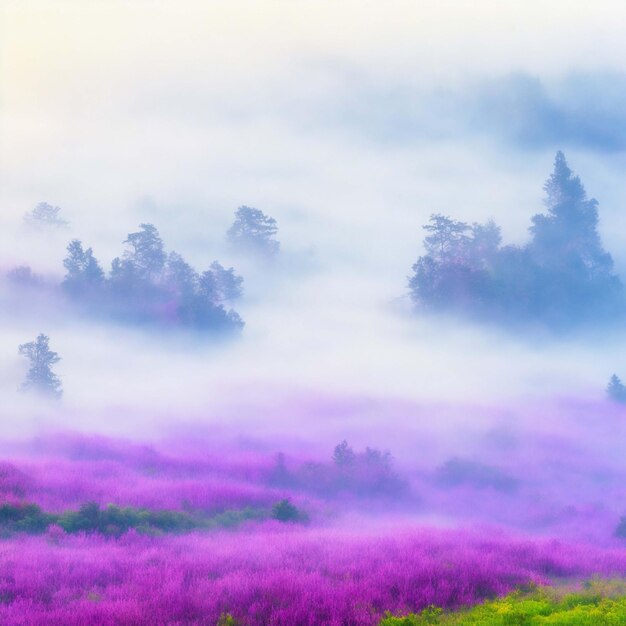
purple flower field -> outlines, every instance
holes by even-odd
[[[349,471],[334,460],[317,456],[246,451],[232,444],[201,453],[202,446],[165,441],[148,445],[112,438],[59,435],[5,446],[5,460],[0,468],[0,491],[4,503],[34,503],[50,513],[77,509],[86,502],[212,515],[249,508],[266,512],[264,519],[243,521],[230,528],[146,534],[132,528],[116,537],[85,531],[70,533],[53,524],[37,534],[6,531],[0,541],[0,623],[10,625],[73,624],[217,624],[221,616],[231,615],[241,625],[337,624],[375,625],[386,611],[397,613],[414,611],[432,604],[450,608],[469,605],[525,585],[602,576],[626,576],[626,552],[623,541],[612,536],[618,515],[584,500],[586,489],[580,489],[578,506],[558,506],[549,481],[525,483],[511,464],[506,472],[454,460],[428,471],[424,464],[412,469],[409,464],[356,455]],[[286,497],[310,517],[306,523],[282,522],[268,517],[273,504]],[[574,488],[565,486],[561,499],[574,501]],[[345,457],[352,449],[337,446]],[[567,454],[561,454],[560,465],[567,464]]]
[[[0,0],[0,626],[444,626],[489,616],[475,626],[575,626],[558,615],[607,615],[618,626],[626,610],[626,3],[613,0],[437,1],[175,0]]]
[[[68,536],[54,528],[42,537],[21,537],[0,543],[1,576],[0,581],[0,623],[8,625],[81,624],[216,624],[222,613],[229,613],[242,624],[301,625],[374,625],[385,610],[408,612],[432,604],[448,607],[470,604],[529,583],[545,583],[558,579],[626,575],[626,553],[622,550],[570,544],[552,540],[533,540],[491,532],[443,531],[403,524],[372,529],[280,528],[275,522],[242,531],[153,538],[130,533],[115,541],[93,536]]]

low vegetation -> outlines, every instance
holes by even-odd
[[[508,626],[512,625],[521,626],[549,625],[570,626],[616,626],[626,624],[626,581],[593,579],[583,585],[583,589],[574,591],[557,587],[541,587],[512,593],[501,599],[487,601],[470,609],[452,612],[445,612],[440,608],[431,606],[416,614],[412,613],[404,616],[394,616],[389,614],[381,621],[379,626],[421,626],[430,625],[453,626]]]
[[[7,535],[22,532],[32,534],[43,533],[53,526],[59,527],[68,533],[97,533],[108,536],[118,536],[132,529],[145,534],[180,533],[196,530],[234,527],[251,520],[263,520],[271,518],[281,522],[300,522],[308,520],[307,516],[288,500],[282,500],[274,505],[271,511],[259,508],[248,507],[238,510],[228,510],[209,516],[200,512],[191,512],[167,510],[150,510],[145,508],[121,507],[111,504],[102,509],[96,502],[85,503],[76,511],[71,510],[60,513],[49,513],[44,511],[37,504],[27,503],[14,504],[6,503],[0,505],[0,534]]]

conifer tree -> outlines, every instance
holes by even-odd
[[[613,401],[622,404],[626,404],[626,387],[621,381],[619,377],[615,374],[613,374],[610,379],[606,390],[607,396]]]
[[[62,394],[61,382],[58,376],[52,372],[52,366],[61,360],[57,353],[49,349],[49,337],[43,334],[39,334],[35,341],[22,344],[18,347],[18,353],[30,360],[30,367],[23,382],[19,389],[24,392],[35,392],[41,395],[56,398],[60,398]]]
[[[580,178],[574,175],[568,165],[563,152],[557,151],[555,158],[553,171],[544,186],[546,213],[533,216],[530,231],[533,237],[530,247],[534,259],[541,265],[575,274],[581,278],[592,279],[599,275],[612,273],[613,261],[610,255],[604,251],[597,228],[598,224],[598,201],[593,198],[589,199]]]
[[[280,245],[275,238],[278,229],[275,219],[264,214],[260,209],[242,206],[237,209],[234,222],[227,232],[227,237],[231,244],[246,250],[272,257],[278,253]]]

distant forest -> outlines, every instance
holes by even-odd
[[[558,331],[589,325],[607,325],[626,319],[626,294],[610,254],[604,249],[598,230],[598,201],[588,197],[580,178],[572,172],[563,153],[557,151],[553,171],[545,184],[545,211],[531,217],[530,240],[524,245],[503,245],[500,227],[492,220],[482,223],[467,223],[442,214],[433,214],[425,227],[424,254],[417,259],[408,281],[410,297],[417,311],[457,313],[473,318],[511,325],[540,325]],[[197,273],[178,252],[167,253],[158,231],[153,224],[141,224],[138,231],[126,235],[124,254],[114,259],[107,276],[92,251],[76,238],[69,243],[64,264],[66,271],[62,286],[63,293],[87,313],[134,323],[158,323],[220,333],[241,329],[245,323],[231,305],[241,296],[243,278],[214,260],[207,270]],[[257,209],[241,205],[235,213],[235,220],[225,235],[233,250],[270,262],[279,252],[276,220]],[[41,202],[24,220],[39,228],[67,228],[69,223],[59,217],[59,208]],[[42,281],[26,266],[13,269],[8,275],[9,281],[22,286],[37,286]]]
[[[525,246],[502,245],[501,228],[492,220],[482,224],[462,222],[440,214],[433,214],[425,228],[427,234],[424,240],[425,254],[417,259],[408,283],[411,299],[419,310],[457,312],[477,318],[510,323],[539,324],[557,330],[592,324],[613,322],[624,318],[626,311],[626,299],[621,279],[615,274],[612,256],[604,250],[598,231],[598,201],[588,197],[579,177],[573,174],[563,153],[558,151],[555,158],[554,171],[544,185],[546,212],[534,215],[529,229],[531,238]]]
[[[122,255],[113,259],[108,276],[96,258],[91,247],[85,248],[79,239],[70,240],[63,264],[66,272],[61,285],[51,286],[86,314],[136,324],[157,324],[223,334],[240,330],[245,323],[231,305],[243,294],[243,277],[239,276],[232,267],[227,269],[215,260],[206,271],[198,272],[177,252],[167,252],[163,240],[154,224],[142,223],[136,232],[129,233],[123,243],[125,247]],[[242,206],[236,210],[234,222],[225,235],[235,253],[251,255],[258,261],[269,261],[279,253],[279,243],[275,237],[278,230],[275,219],[254,208]],[[60,208],[41,202],[23,219],[27,225],[42,230],[53,228],[68,228],[70,224],[59,216]],[[49,285],[28,266],[19,266],[8,272],[7,277],[10,284],[26,289],[41,289]]]

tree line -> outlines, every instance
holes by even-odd
[[[408,282],[410,297],[419,310],[460,313],[480,319],[496,320],[508,324],[538,324],[554,330],[563,330],[587,324],[607,323],[625,319],[626,301],[622,282],[615,272],[612,257],[603,247],[598,230],[598,201],[588,197],[580,178],[572,172],[563,153],[558,151],[554,161],[554,169],[544,186],[546,211],[532,216],[530,228],[530,241],[524,245],[502,245],[501,229],[493,220],[471,224],[440,214],[433,214],[425,226],[424,253],[414,264]]]
[[[242,329],[243,321],[232,305],[242,294],[243,279],[232,267],[227,269],[215,260],[206,271],[197,271],[177,252],[167,252],[159,232],[153,224],[143,223],[136,232],[129,233],[123,243],[125,248],[122,254],[114,259],[107,275],[91,247],[85,247],[80,239],[71,239],[63,265],[66,271],[62,284],[62,293],[88,313],[134,323],[158,323],[217,333],[225,333]],[[278,255],[280,245],[276,238],[278,228],[275,219],[254,208],[242,206],[236,210],[234,222],[225,235],[234,250],[268,260]],[[39,228],[67,228],[70,224],[59,216],[60,208],[41,202],[24,219],[27,224]],[[44,286],[44,280],[27,266],[12,268],[7,275],[10,282],[23,287],[38,288]]]
[[[540,326],[559,331],[587,325],[607,325],[626,319],[626,294],[610,254],[604,249],[598,230],[598,201],[588,197],[580,178],[571,170],[561,150],[555,155],[553,171],[543,186],[545,211],[531,217],[530,239],[525,245],[503,245],[501,229],[492,219],[484,223],[467,223],[442,214],[433,214],[425,226],[424,254],[418,257],[408,281],[409,294],[416,310],[440,313],[454,313],[515,326]],[[138,323],[156,322],[220,333],[242,329],[244,322],[231,305],[242,295],[243,278],[215,261],[204,272],[195,271],[178,252],[167,252],[155,225],[144,223],[124,240],[125,251],[113,260],[107,276],[90,248],[85,248],[78,238],[68,244],[62,288],[65,294],[88,311]],[[236,248],[271,260],[279,253],[276,220],[255,208],[240,206],[226,238]],[[24,218],[30,224],[66,228],[69,224],[58,216],[60,208],[42,203]],[[626,404],[626,388],[615,374],[606,388],[609,398]],[[12,269],[10,279],[23,284],[37,284],[37,277],[26,267]],[[20,353],[31,358],[31,352],[41,349],[47,338],[41,334],[36,341],[20,346]],[[44,382],[45,375],[33,371],[32,376],[56,393],[54,378]],[[27,376],[26,386],[33,384]]]
[[[221,332],[242,328],[243,322],[235,310],[224,308],[241,296],[243,279],[231,268],[227,269],[215,260],[206,271],[199,273],[177,252],[166,253],[163,242],[155,225],[140,224],[139,230],[129,234],[124,242],[126,248],[122,256],[114,258],[107,277],[91,248],[84,248],[80,240],[72,240],[67,248],[67,255],[63,262],[66,272],[62,285],[65,292],[72,300],[82,305],[90,312],[141,323],[158,322]]]

